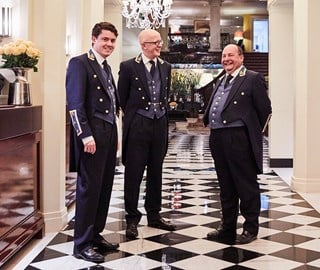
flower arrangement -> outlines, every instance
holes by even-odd
[[[0,48],[0,55],[2,55],[2,62],[4,62],[2,68],[13,68],[17,67],[28,68],[33,68],[34,72],[38,71],[37,64],[39,60],[41,52],[35,46],[31,41],[20,40],[16,40],[16,41],[8,43],[1,47]]]

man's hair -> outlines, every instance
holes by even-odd
[[[239,55],[243,55],[243,53],[244,53],[242,48],[241,47],[237,45],[238,49],[238,53]]]
[[[114,25],[108,22],[100,22],[95,24],[92,30],[92,36],[96,37],[96,38],[101,34],[102,30],[107,30],[115,34],[116,38],[118,36],[118,32]]]

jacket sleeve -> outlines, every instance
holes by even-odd
[[[263,131],[265,128],[267,124],[270,119],[272,111],[271,104],[271,102],[268,96],[266,84],[262,74],[257,73],[257,77],[256,75],[254,82],[255,83],[254,88],[256,89],[253,93],[253,103],[259,119],[259,121]]]
[[[81,139],[87,137],[92,136],[91,128],[90,128],[87,116],[86,107],[87,85],[87,73],[85,65],[83,61],[77,57],[71,59],[68,66],[66,78],[66,85],[67,105],[70,115],[73,127],[77,136]]]
[[[131,73],[129,69],[129,65],[122,62],[120,65],[119,72],[118,85],[117,85],[120,101],[120,107],[125,114],[127,102],[129,97],[130,89],[131,78],[130,75]]]

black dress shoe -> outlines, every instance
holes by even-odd
[[[253,234],[251,234],[251,233],[247,231],[243,231],[243,232],[239,237],[237,240],[237,244],[247,244],[257,239],[257,235]]]
[[[166,221],[162,218],[159,218],[161,219],[151,221],[147,224],[149,225],[147,226],[157,228],[170,231],[174,231],[176,230],[176,226],[172,224],[171,223]]]
[[[74,253],[74,257],[88,261],[97,263],[101,263],[104,262],[104,256],[99,253],[92,248],[91,247],[79,253],[75,254]]]
[[[119,248],[119,244],[117,243],[111,243],[107,241],[104,239],[103,238],[100,242],[94,243],[94,247],[98,249],[98,252],[103,253],[105,253],[109,251],[113,251],[118,249]]]
[[[226,244],[231,245],[235,244],[236,238],[236,233],[231,233],[221,228],[219,228],[207,234],[207,239],[210,240]]]
[[[131,223],[127,225],[126,232],[126,237],[133,239],[137,238],[138,234],[137,225],[133,223]]]

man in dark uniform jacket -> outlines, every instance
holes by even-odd
[[[161,203],[162,171],[163,161],[167,150],[168,142],[168,127],[167,102],[170,85],[171,73],[171,65],[159,58],[162,42],[160,35],[156,30],[147,29],[142,31],[139,35],[139,41],[142,51],[140,55],[135,58],[122,62],[120,66],[118,86],[120,98],[120,105],[124,113],[123,124],[122,162],[125,166],[125,181],[124,194],[127,226],[125,235],[129,238],[136,238],[138,235],[137,226],[142,216],[141,212],[138,209],[138,204],[140,187],[145,169],[147,167],[145,206],[149,226],[173,231],[176,227],[160,217]]]
[[[104,261],[104,252],[117,249],[119,245],[107,242],[100,234],[105,226],[113,184],[116,161],[116,153],[118,140],[117,136],[116,113],[118,109],[118,95],[111,71],[106,59],[114,50],[118,33],[113,24],[106,22],[96,23],[92,30],[92,48],[88,53],[72,58],[69,62],[66,79],[67,103],[73,127],[73,142],[75,153],[75,161],[77,173],[76,202],[74,237],[74,256],[89,261],[99,263]]]
[[[244,58],[242,49],[234,44],[229,44],[223,49],[221,62],[226,74],[217,82],[204,115],[204,124],[210,127],[210,149],[214,161],[220,188],[220,195],[222,210],[222,223],[218,229],[207,234],[207,239],[229,244],[246,244],[256,239],[259,227],[258,218],[260,214],[260,192],[257,174],[263,173],[263,150],[262,143],[264,131],[271,115],[271,103],[268,97],[265,80],[261,74],[246,69],[243,65]],[[239,208],[245,220],[242,233],[236,242],[237,217],[239,212]]]

